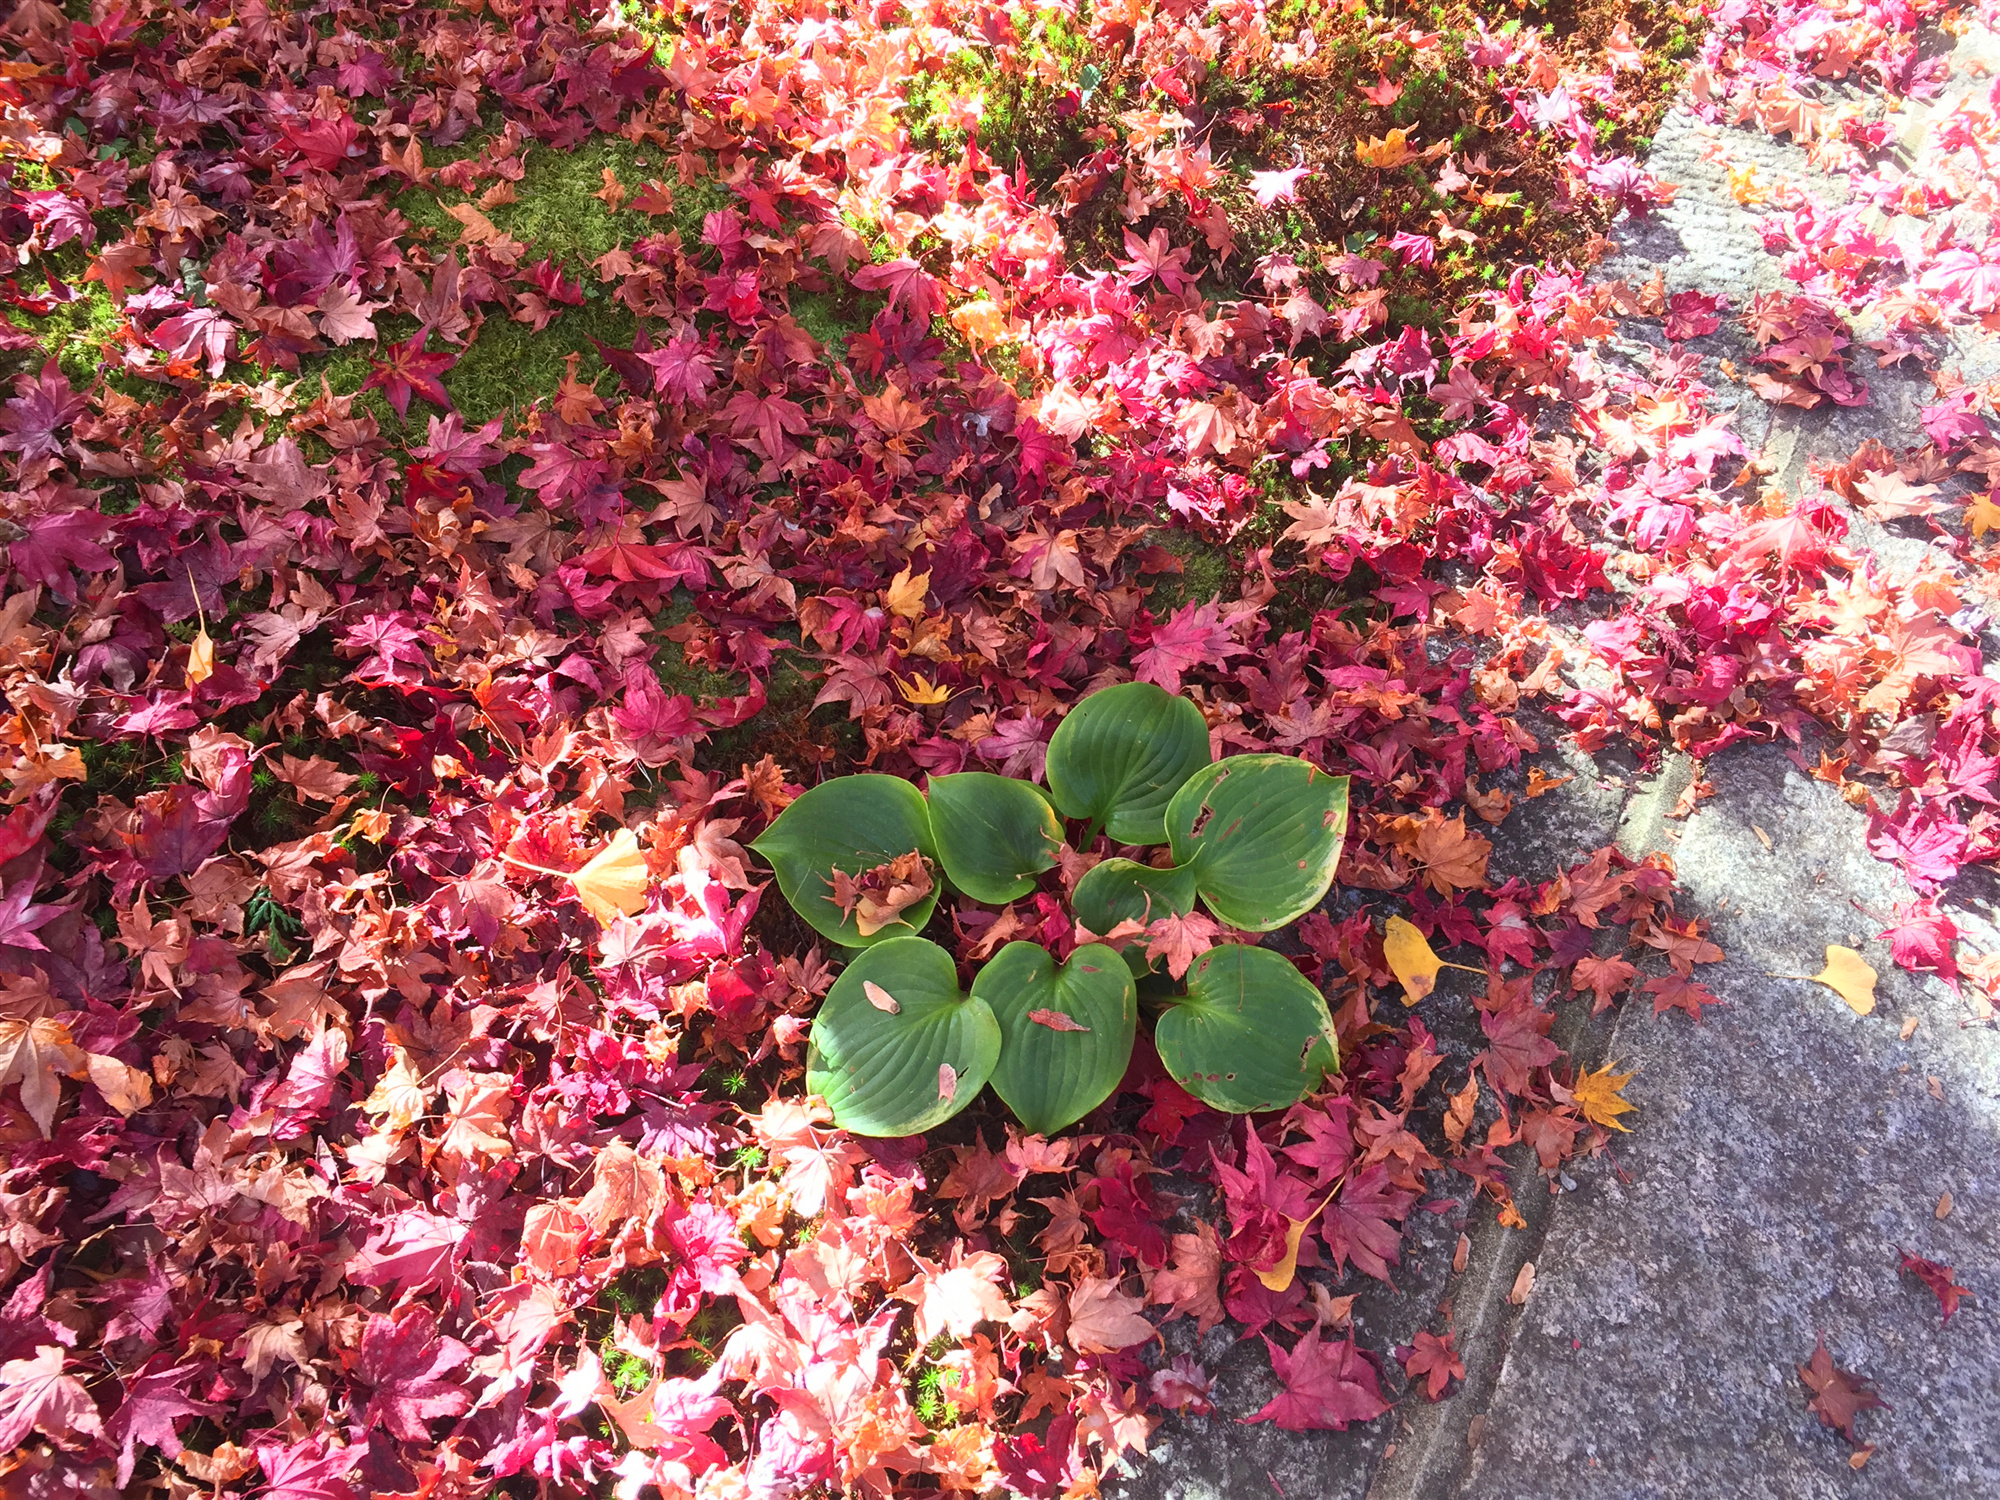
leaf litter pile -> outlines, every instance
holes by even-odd
[[[1996,554],[1992,398],[1938,363],[1945,331],[2000,322],[2000,246],[1965,227],[1995,211],[1996,89],[1982,84],[1900,159],[1888,109],[1950,82],[1916,29],[1968,19],[1943,4],[1332,8],[1255,1],[605,8],[548,0],[306,5],[18,2],[0,28],[0,238],[5,238],[0,751],[0,1442],[9,1494],[275,1495],[1088,1493],[1171,1412],[1211,1409],[1195,1334],[1223,1325],[1267,1343],[1279,1394],[1248,1419],[1303,1429],[1370,1421],[1410,1382],[1438,1398],[1465,1372],[1447,1327],[1393,1356],[1355,1337],[1355,1289],[1392,1278],[1414,1213],[1519,1215],[1510,1186],[1607,1147],[1629,1074],[1582,1071],[1550,1036],[1563,1010],[1636,1004],[1696,1024],[1719,950],[1675,900],[1671,862],[1600,850],[1533,880],[1488,878],[1488,827],[1546,788],[1534,707],[1591,751],[1626,739],[1646,755],[1776,739],[1868,813],[1870,845],[1925,893],[1885,933],[1898,964],[1945,978],[1989,1020],[2000,960],[1958,946],[1950,880],[2000,854],[1994,692],[1973,643]],[[747,843],[802,789],[839,770],[1039,776],[1050,731],[1083,692],[1132,676],[1197,699],[1218,753],[1278,749],[1353,778],[1356,812],[1335,902],[1285,940],[1335,1010],[1344,1068],[1329,1090],[1272,1119],[1207,1111],[1142,1053],[1115,1097],[1074,1133],[1025,1137],[982,1103],[933,1140],[858,1141],[802,1093],[804,1036],[836,962],[772,902]],[[1612,216],[1672,198],[1634,159],[1681,71],[1698,112],[1788,136],[1853,187],[1836,205],[1730,170],[1789,280],[1752,304],[1582,279]],[[1866,399],[1848,356],[1865,313],[1881,356],[1934,370],[1921,448],[1867,446],[1793,495],[1767,485],[1680,341],[1738,326],[1757,399],[1811,408]],[[1060,893],[1111,846],[1099,839],[997,917],[930,925],[969,964],[1010,938],[1074,944]],[[1924,525],[1952,560],[1892,576],[1847,546],[1853,515]],[[1801,1378],[1843,1433],[1875,1398],[1820,1348]],[[1665,345],[1641,375],[1602,356],[1623,318]],[[850,896],[889,923],[910,903],[888,874]],[[1921,254],[1877,234],[1883,211],[1921,220]],[[1903,1261],[1953,1311],[1951,1267]]]

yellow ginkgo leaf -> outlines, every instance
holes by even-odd
[[[1859,1015],[1865,1016],[1873,1012],[1876,1003],[1875,990],[1878,974],[1857,951],[1835,944],[1826,947],[1826,968],[1811,979],[1832,989]]]
[[[645,908],[649,874],[643,854],[631,829],[620,829],[601,851],[569,876],[580,902],[600,923],[607,924],[618,914],[633,915]]]
[[[1619,1122],[1619,1116],[1637,1108],[1622,1097],[1621,1090],[1635,1074],[1616,1074],[1612,1072],[1612,1065],[1607,1065],[1596,1073],[1580,1072],[1571,1094],[1583,1116],[1593,1124],[1629,1133],[1629,1128]]]
[[[1485,971],[1465,966],[1445,963],[1437,958],[1418,928],[1402,917],[1392,916],[1387,921],[1384,939],[1384,951],[1387,962],[1404,990],[1406,1006],[1415,1006],[1432,992],[1441,968],[1454,968],[1477,973]]]
[[[1338,1190],[1338,1186],[1303,1219],[1288,1219],[1285,1254],[1271,1269],[1254,1273],[1263,1284],[1273,1292],[1282,1292],[1288,1289],[1295,1278],[1297,1260],[1304,1232],[1319,1215]]]

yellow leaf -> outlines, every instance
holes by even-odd
[[[568,876],[581,903],[601,923],[608,924],[616,914],[632,915],[644,909],[649,876],[644,856],[631,829],[620,829],[603,849],[582,867]]]
[[[126,1118],[150,1104],[153,1094],[151,1077],[145,1072],[108,1055],[88,1052],[85,1059],[89,1080],[108,1104]]]
[[[1393,128],[1381,139],[1357,138],[1355,145],[1356,157],[1363,165],[1383,169],[1399,167],[1415,159],[1417,154],[1407,144],[1407,128]]]
[[[2000,528],[2000,505],[1988,496],[1974,496],[1966,507],[1965,518],[1974,540],[1981,539],[1987,531]]]
[[[1289,1288],[1296,1276],[1296,1265],[1304,1231],[1319,1215],[1337,1190],[1337,1186],[1306,1218],[1296,1220],[1288,1219],[1285,1255],[1269,1270],[1255,1273],[1263,1284],[1273,1292],[1283,1292]]]
[[[1769,192],[1756,184],[1756,170],[1754,166],[1739,167],[1729,166],[1727,172],[1729,189],[1735,201],[1746,207],[1760,205],[1769,201]]]
[[[186,668],[186,680],[189,690],[197,687],[214,674],[214,644],[204,625],[191,643]]]
[[[1811,979],[1832,989],[1859,1015],[1866,1016],[1872,1012],[1876,1005],[1875,988],[1878,974],[1855,950],[1830,944],[1826,949],[1826,968]]]
[[[929,588],[930,571],[913,577],[909,567],[905,566],[892,580],[884,595],[884,606],[894,615],[913,620],[920,618],[924,611],[924,600]]]
[[[915,705],[932,705],[944,703],[951,697],[950,689],[940,684],[934,685],[922,673],[914,673],[907,681],[899,676],[895,677],[900,694],[908,702]]]
[[[1620,1123],[1618,1117],[1637,1108],[1622,1097],[1621,1090],[1635,1074],[1614,1074],[1609,1064],[1596,1073],[1581,1072],[1571,1093],[1583,1116],[1593,1124],[1629,1133],[1629,1128]]]
[[[1437,958],[1420,931],[1403,917],[1393,916],[1387,920],[1384,941],[1384,951],[1387,962],[1404,990],[1406,1006],[1414,1006],[1430,994],[1434,988],[1439,971],[1444,968],[1462,969],[1468,972],[1485,972],[1467,966],[1447,964]]]

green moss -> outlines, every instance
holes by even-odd
[[[611,346],[630,347],[636,331],[636,318],[621,305],[595,300],[564,311],[539,333],[492,310],[456,364],[440,378],[468,425],[482,423],[535,400],[553,398],[564,375],[568,354],[579,353],[578,378],[587,383],[606,368],[590,342],[593,337]]]
[[[1241,569],[1234,550],[1208,541],[1186,530],[1163,528],[1150,533],[1147,539],[1175,555],[1182,563],[1181,573],[1158,575],[1148,592],[1147,607],[1160,618],[1187,603],[1202,603],[1221,596],[1234,583]]]
[[[652,1315],[667,1286],[667,1275],[660,1266],[647,1266],[627,1269],[607,1285],[603,1295],[618,1316]]]
[[[603,1373],[621,1397],[629,1397],[646,1388],[651,1382],[653,1373],[650,1364],[639,1357],[607,1345],[601,1352]]]
[[[573,150],[559,151],[536,143],[527,149],[524,178],[514,185],[518,201],[493,208],[488,214],[496,225],[530,246],[530,260],[551,257],[575,272],[617,246],[654,230],[654,221],[627,206],[614,214],[598,195],[604,187],[603,172],[609,167],[628,191],[636,192],[649,177],[672,181],[660,153],[617,136],[599,134]],[[675,221],[688,211],[681,200],[708,197],[695,189],[714,185],[698,184],[689,188],[675,187]]]
[[[820,343],[838,356],[849,337],[867,327],[884,299],[863,295],[843,286],[839,291],[805,293],[791,297],[790,310],[794,320]]]
[[[8,321],[34,335],[40,347],[30,358],[37,364],[53,357],[66,377],[75,385],[84,385],[95,376],[124,318],[99,283],[83,283],[81,298],[54,308],[46,317],[37,317],[11,309],[5,314]]]

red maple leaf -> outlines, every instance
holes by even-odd
[[[1412,1345],[1398,1354],[1411,1381],[1425,1380],[1427,1398],[1434,1402],[1440,1399],[1453,1379],[1463,1379],[1467,1372],[1454,1346],[1453,1336],[1449,1331],[1440,1337],[1425,1330],[1417,1333]]]
[[[1417,1192],[1395,1184],[1385,1163],[1377,1163],[1348,1178],[1333,1201],[1321,1213],[1319,1229],[1336,1271],[1351,1261],[1357,1270],[1384,1282],[1390,1282],[1389,1265],[1399,1263],[1400,1225],[1416,1204]]]
[[[1855,1431],[1854,1423],[1860,1412],[1871,1409],[1891,1409],[1862,1377],[1836,1367],[1821,1335],[1809,1364],[1797,1366],[1800,1377],[1812,1394],[1807,1407],[1826,1425],[1840,1432],[1856,1447],[1864,1446]]]
[[[1481,1014],[1481,1024],[1491,1046],[1478,1057],[1492,1086],[1505,1095],[1520,1095],[1527,1090],[1533,1070],[1556,1061],[1562,1050],[1546,1036],[1554,1020],[1553,1012],[1542,1010],[1526,999],[1518,999],[1499,1011]]]
[[[1684,1009],[1698,1024],[1701,1019],[1701,1006],[1724,1003],[1692,979],[1676,973],[1647,981],[1644,989],[1653,996],[1655,1017],[1670,1008]]]
[[[1285,1388],[1246,1422],[1274,1421],[1287,1431],[1344,1430],[1350,1423],[1369,1421],[1387,1411],[1390,1404],[1382,1394],[1378,1373],[1351,1336],[1338,1343],[1323,1343],[1314,1327],[1288,1352],[1265,1336],[1274,1371]]]
[[[454,409],[449,394],[437,378],[457,363],[459,355],[442,351],[426,353],[425,345],[430,329],[426,325],[404,343],[387,346],[387,359],[375,362],[362,389],[381,389],[400,418],[407,420],[407,409],[411,395],[416,394],[442,409]]]
[[[1899,1250],[1901,1269],[1914,1275],[1939,1299],[1942,1311],[1942,1322],[1948,1322],[1957,1309],[1961,1298],[1969,1294],[1963,1286],[1956,1284],[1953,1267],[1910,1254]]]
[[[1137,653],[1131,661],[1136,680],[1155,683],[1172,694],[1182,691],[1182,674],[1202,665],[1220,665],[1230,657],[1245,653],[1231,634],[1230,623],[1222,619],[1219,599],[1212,599],[1202,604],[1187,604],[1176,610],[1165,625],[1155,627],[1148,648]]]

